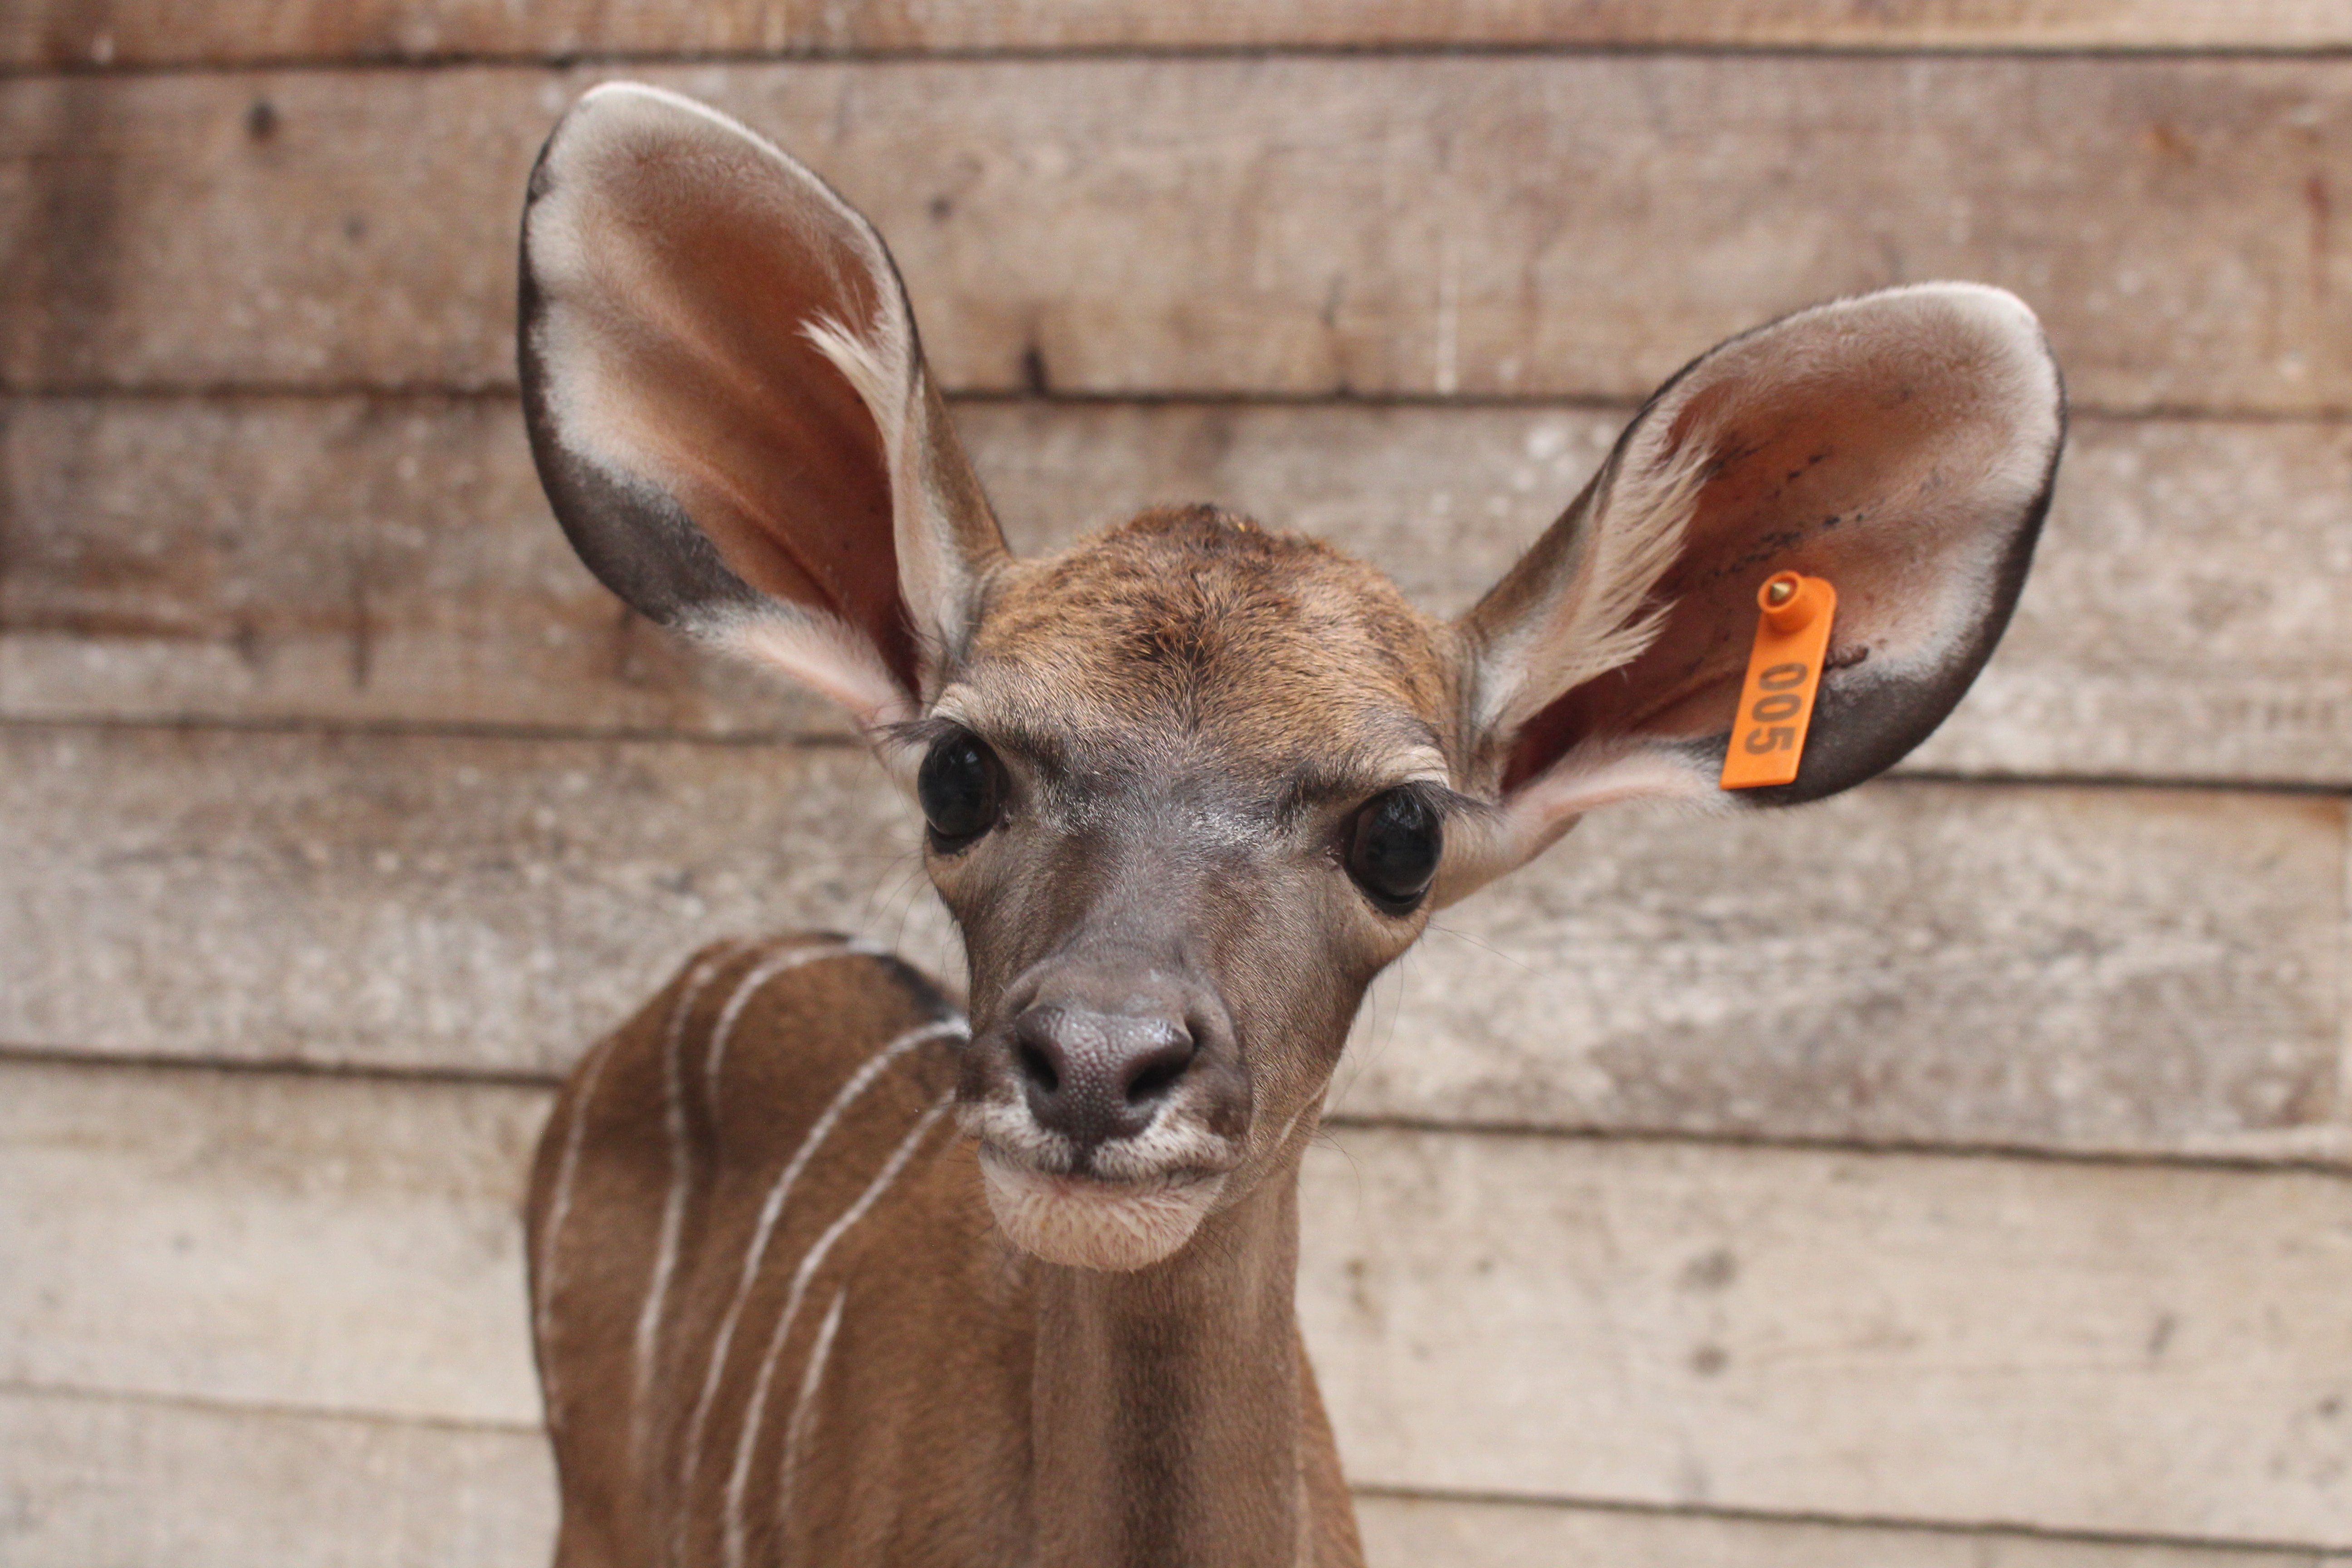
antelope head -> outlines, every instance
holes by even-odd
[[[1134,1269],[1177,1253],[1205,1218],[1294,1173],[1365,989],[1443,907],[1530,859],[1598,806],[1650,799],[1738,811],[1814,800],[1859,784],[1904,756],[1948,714],[1990,654],[2015,605],[2052,485],[2063,422],[2059,377],[2032,312],[2004,291],[1960,283],[1898,288],[1799,312],[1718,345],[1666,383],[1636,416],[1587,489],[1465,617],[1422,614],[1370,565],[1208,505],[1156,509],[1043,560],[1012,557],[925,364],[904,288],[877,231],[808,170],[732,121],[668,92],[617,84],[588,93],[556,130],[533,176],[523,238],[523,386],[533,451],[562,525],[591,570],[642,614],[842,704],[927,819],[927,869],[965,938],[972,1029],[958,1098],[1000,1226],[1017,1247],[1055,1263]],[[1717,788],[1764,578],[1787,568],[1831,579],[1840,602],[1801,769],[1791,784],[1728,794]]]

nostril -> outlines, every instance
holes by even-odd
[[[1021,1039],[1015,1041],[1015,1057],[1024,1079],[1042,1094],[1053,1095],[1059,1087],[1059,1074],[1053,1061],[1045,1051],[1028,1040]]]
[[[1142,1132],[1172,1102],[1171,1091],[1194,1066],[1199,1045],[1181,1016],[1055,1005],[1032,1005],[1013,1020],[1003,1055],[995,1058],[1040,1128],[1066,1136],[1080,1149]]]
[[[1194,1044],[1188,1037],[1180,1039],[1142,1058],[1132,1069],[1125,1086],[1125,1100],[1129,1107],[1140,1107],[1160,1097],[1184,1074],[1194,1054]]]

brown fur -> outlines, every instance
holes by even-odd
[[[539,1351],[563,1498],[561,1568],[727,1562],[728,1482],[762,1362],[801,1261],[956,1080],[958,1040],[946,1037],[912,1049],[877,1076],[793,1189],[736,1326],[690,1480],[685,1470],[692,1415],[764,1200],[823,1110],[887,1042],[953,1013],[936,986],[896,960],[845,952],[783,972],[751,994],[730,1031],[717,1084],[705,1080],[719,1016],[764,960],[836,946],[836,938],[799,937],[707,950],[635,1017],[594,1049],[572,1076],[541,1143],[528,1206]],[[1179,1558],[1185,1431],[1201,1415],[1174,1397],[1180,1382],[1119,1373],[1116,1357],[1094,1363],[1162,1468],[1121,1495],[1136,1530],[1106,1559],[1100,1521],[1076,1494],[1117,1483],[1099,1434],[1062,1447],[1093,1450],[1084,1473],[1043,1474],[1035,1458],[1057,1444],[1033,1418],[1036,1402],[1067,1405],[1066,1363],[1050,1365],[1051,1320],[1079,1320],[1116,1341],[1118,1313],[1052,1286],[1056,1271],[1013,1252],[993,1233],[969,1145],[944,1120],[920,1139],[905,1171],[823,1260],[780,1352],[755,1429],[743,1526],[746,1562],[877,1565],[1254,1561],[1252,1552]],[[1290,1316],[1286,1258],[1274,1358],[1293,1368],[1294,1456],[1280,1490],[1296,1500],[1279,1526],[1309,1542],[1316,1568],[1361,1562],[1331,1434]],[[826,1309],[838,1292],[845,1302],[790,1482],[790,1516],[779,1518],[788,1428]],[[677,1244],[647,1372],[635,1365],[638,1337],[673,1191],[683,1191]],[[1121,1279],[1139,1298],[1199,1290],[1175,1264]],[[1213,1347],[1254,1381],[1265,1364],[1243,1343]]]
[[[1211,505],[1156,508],[1045,561],[1004,563],[992,583],[964,677],[989,683],[1007,721],[1051,735],[1096,718],[1121,732],[1213,738],[1222,760],[1236,767],[1284,770],[1333,754],[1335,741],[1368,748],[1393,740],[1459,745],[1447,628],[1409,605],[1383,574],[1316,539],[1266,531],[1242,516]]]

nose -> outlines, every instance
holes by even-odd
[[[1108,1013],[1066,1004],[1046,1004],[1027,1007],[1013,1025],[1013,1052],[1032,1114],[1040,1125],[1066,1135],[1083,1149],[1140,1132],[1193,1063],[1197,1051],[1193,1033],[1181,1018],[1172,1016]]]

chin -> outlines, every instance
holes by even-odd
[[[1226,1179],[1223,1173],[1161,1176],[1135,1182],[1043,1174],[983,1144],[980,1155],[987,1198],[996,1222],[1015,1247],[1045,1261],[1066,1266],[1111,1271],[1133,1271],[1161,1261],[1183,1247],[1210,1211]]]

